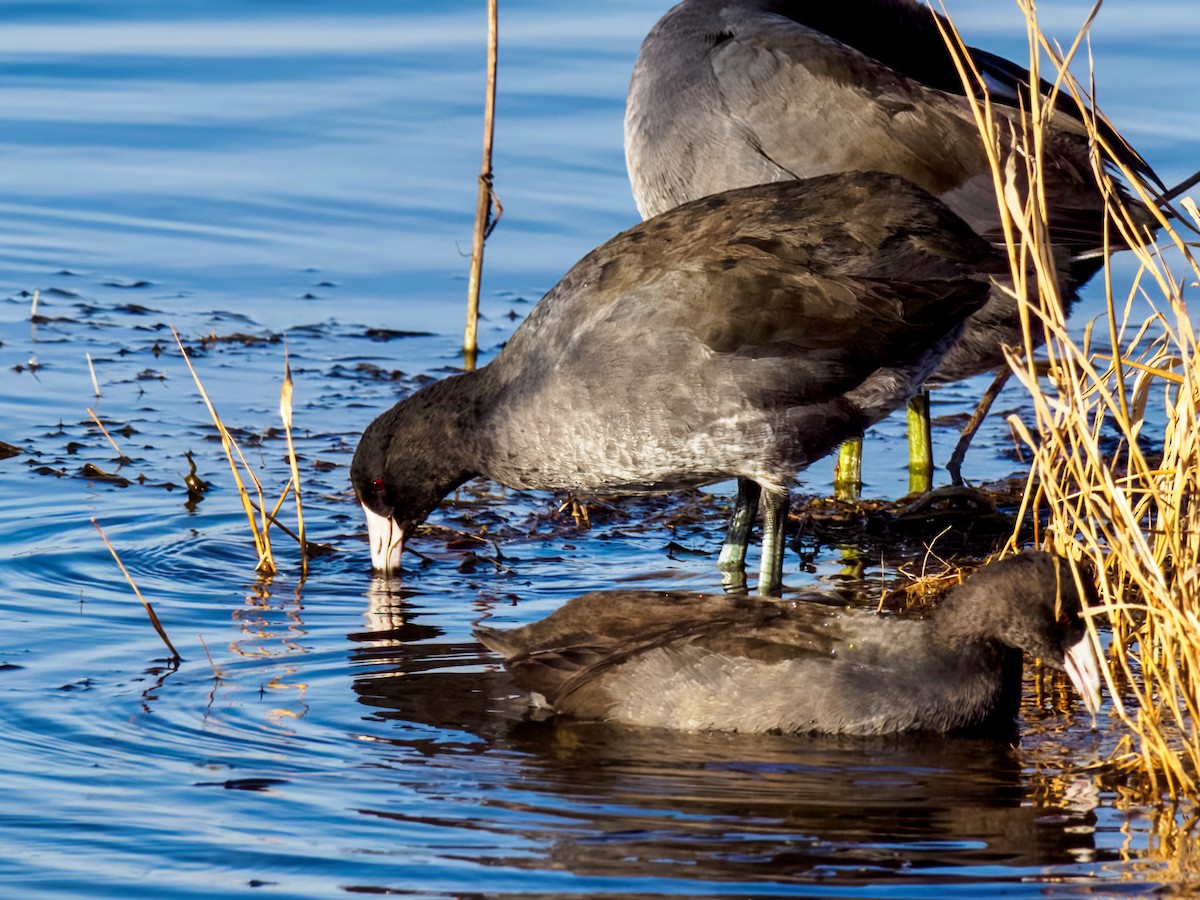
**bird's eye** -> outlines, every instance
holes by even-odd
[[[382,494],[385,489],[385,483],[383,479],[376,478],[371,483],[372,490],[377,494]]]

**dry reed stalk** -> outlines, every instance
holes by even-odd
[[[171,330],[186,364],[218,430],[242,504],[251,528],[258,557],[256,571],[264,575],[274,574],[276,570],[271,551],[270,539],[268,531],[269,523],[264,512],[266,505],[261,485],[239,447],[222,422],[204,387],[176,330],[172,325]],[[257,508],[262,516],[261,529],[255,518],[256,507],[251,501],[237,464],[239,459],[256,489],[259,499]]]
[[[95,518],[91,518],[91,522],[101,537],[136,596],[146,611],[152,625],[171,654],[172,662],[178,663],[182,658],[169,639],[151,604],[144,598],[119,556]]]
[[[85,354],[94,390],[94,396],[98,398],[101,396],[101,393],[90,352]]]
[[[93,421],[110,444],[116,453],[119,461],[127,461],[128,459],[122,452],[117,444],[95,413],[91,408],[87,408],[87,412]]]
[[[911,565],[901,566],[896,573],[907,580],[894,588],[881,593],[877,611],[881,611],[886,603],[900,597],[900,605],[905,609],[928,606],[930,599],[941,595],[954,586],[962,583],[966,574],[963,568],[942,558],[933,549],[938,539],[947,532],[948,527],[926,545],[926,552],[921,561],[919,571],[914,571]]]
[[[1200,269],[1180,235],[1155,204],[1154,189],[1121,163],[1115,166],[1148,213],[1136,216],[1122,202],[1099,155],[1093,153],[1093,170],[1109,205],[1106,239],[1133,247],[1141,267],[1123,302],[1117,302],[1112,272],[1105,266],[1105,313],[1087,325],[1078,343],[1067,332],[1048,239],[1048,209],[1041,176],[1044,140],[1054,103],[1033,93],[1021,133],[998,126],[986,94],[971,102],[992,165],[1017,296],[1023,300],[1024,353],[1010,352],[1009,363],[1032,399],[1033,429],[1014,416],[1008,421],[1034,454],[1023,513],[1040,525],[1038,542],[1075,560],[1089,560],[1098,574],[1101,603],[1089,619],[1089,631],[1099,647],[1096,618],[1111,625],[1110,666],[1106,678],[1116,713],[1129,729],[1113,758],[1122,768],[1143,775],[1145,787],[1157,795],[1197,797],[1200,771],[1200,344],[1182,297],[1182,286],[1140,220],[1149,215],[1165,244],[1175,247],[1193,278],[1200,279]],[[1060,53],[1040,33],[1032,0],[1017,0],[1028,26],[1031,80],[1036,85],[1043,52],[1057,71],[1054,91],[1068,90],[1079,102],[1091,95],[1066,71],[1099,7],[1094,8],[1068,52]],[[1147,412],[1156,397],[1166,418],[1160,459],[1144,448],[1159,436],[1148,434]],[[982,85],[956,35],[947,35],[965,83]],[[1023,176],[1031,187],[1022,197],[1014,187],[1018,173],[1007,145],[1016,140],[1026,149]],[[1093,117],[1085,123],[1094,145],[1112,158],[1112,149]],[[1039,344],[1050,365],[1047,381],[1040,381],[1033,355]]]
[[[220,683],[224,679],[216,664],[202,635],[198,633],[197,637],[207,658],[212,670],[214,682]]]
[[[293,485],[294,481],[290,478],[285,484],[280,496],[275,505],[270,512],[265,515],[268,521],[295,539],[299,542],[299,536],[289,530],[283,524],[276,519]]]
[[[498,55],[498,0],[488,0],[488,22],[489,26],[483,145],[481,170],[478,180],[477,204],[468,287],[467,312],[463,347],[465,366],[468,370],[474,369],[477,353],[477,327],[484,244],[502,215],[502,207],[493,188],[492,153],[494,129],[496,82]],[[497,214],[492,218],[493,205]]]
[[[301,494],[301,482],[297,456],[295,450],[292,428],[293,396],[294,390],[287,347],[285,343],[285,374],[281,390],[280,405],[281,417],[284,425],[291,473],[290,485],[294,488],[297,522],[297,537],[300,549],[302,577],[306,576],[308,559]],[[286,485],[279,502],[281,506],[288,489]]]

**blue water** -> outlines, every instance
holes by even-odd
[[[0,3],[0,439],[21,448],[0,469],[0,897],[330,897],[355,892],[430,897],[510,895],[928,897],[1124,895],[1188,889],[1192,875],[1168,838],[1173,816],[1127,802],[1080,767],[1103,760],[1122,734],[1106,717],[1096,731],[1056,693],[1029,694],[1019,750],[963,741],[901,741],[869,746],[783,737],[701,736],[526,722],[494,660],[469,637],[472,623],[520,625],[587,590],[621,584],[719,590],[713,564],[724,501],[638,502],[596,511],[591,530],[576,529],[550,497],[471,486],[433,519],[438,530],[414,545],[428,558],[394,585],[373,581],[345,470],[361,427],[420,379],[457,365],[482,125],[484,15],[481,3],[388,6],[367,2],[52,2]],[[490,357],[541,294],[591,247],[636,221],[620,147],[624,88],[641,37],[666,6],[621,0],[597,6],[504,1],[495,170],[505,214],[487,249],[481,346]],[[1094,31],[1102,107],[1170,183],[1200,166],[1200,11],[1190,2],[1109,2]],[[295,382],[295,416],[309,537],[334,548],[302,577],[294,543],[274,532],[280,574],[258,579],[247,527],[213,426],[170,334],[177,327],[211,397],[274,502],[288,477],[277,409],[286,348]],[[950,7],[972,42],[1019,58],[1024,39],[1013,8],[980,1]],[[900,420],[878,427],[867,442],[867,495],[892,498],[905,492]],[[967,461],[976,481],[1019,473],[1004,417],[993,417]],[[185,659],[175,669],[91,521],[97,519]],[[835,581],[843,563],[837,549],[818,547],[809,572],[789,553],[788,585]],[[1041,11],[1047,28],[1067,40],[1088,6],[1071,0]],[[937,393],[938,414],[968,411],[985,378]],[[212,488],[199,504],[186,502],[187,452]],[[797,494],[824,494],[829,467],[808,471]],[[128,461],[123,463],[87,414],[101,417]],[[999,408],[1021,412],[1020,388],[1008,388]],[[946,459],[956,434],[940,428],[936,457]],[[472,543],[449,530],[494,535],[494,543]]]

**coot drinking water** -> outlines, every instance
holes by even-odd
[[[740,497],[720,563],[726,571],[741,572],[752,516],[761,496],[764,520],[759,592],[778,589],[789,483],[799,471],[904,403],[924,382],[961,331],[963,320],[987,300],[990,274],[1006,271],[1006,261],[938,200],[900,178],[880,173],[857,173],[758,186],[716,195],[668,211],[617,236],[586,256],[543,298],[492,363],[423,388],[378,417],[364,432],[351,466],[352,483],[367,516],[373,564],[384,572],[397,570],[404,542],[449,491],[478,474],[513,488],[605,493],[671,491],[736,477]]]

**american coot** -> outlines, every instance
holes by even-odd
[[[1100,704],[1100,663],[1080,616],[1081,602],[1070,568],[1063,560],[1042,552],[1026,552],[982,568],[950,592],[928,618],[888,615],[830,605],[825,595],[803,595],[787,602],[738,596],[710,596],[640,591],[594,592],[574,599],[545,619],[514,630],[476,629],[478,640],[503,657],[519,688],[535,693],[534,702],[566,716],[686,730],[813,732],[870,735],[911,731],[962,732],[1012,737],[1020,699],[1023,652],[1066,671],[1093,716]]]
[[[396,572],[404,541],[448,492],[477,474],[511,487],[582,492],[669,491],[736,477],[740,500],[721,561],[723,570],[741,573],[751,519],[761,494],[765,520],[759,592],[772,592],[779,583],[788,486],[796,473],[908,400],[961,331],[962,320],[987,300],[988,274],[1005,270],[1006,262],[933,196],[893,175],[859,173],[753,187],[708,197],[665,213],[619,235],[585,257],[543,298],[492,363],[423,388],[376,419],[364,432],[351,466],[352,484],[366,512],[374,567]]]
[[[644,40],[630,82],[625,121],[626,160],[637,206],[646,217],[707,194],[758,183],[857,170],[880,170],[900,175],[936,195],[988,240],[1002,240],[992,175],[962,84],[930,9],[915,0],[685,0],[668,11]],[[1103,264],[1105,203],[1093,177],[1089,143],[1074,100],[1064,91],[1045,145],[1045,186],[1064,302],[1073,302],[1076,290]],[[1000,288],[971,319],[959,343],[945,358],[930,383],[955,381],[1005,364],[1001,344],[1021,344],[1022,335],[1017,303]],[[985,77],[1002,124],[1028,94],[1029,72],[1001,57],[973,48],[970,55]],[[1161,187],[1147,163],[1104,123],[1101,131],[1122,163]],[[1018,124],[1001,142],[1016,149],[1020,145]],[[1017,159],[1017,173],[1024,174],[1024,160]]]

